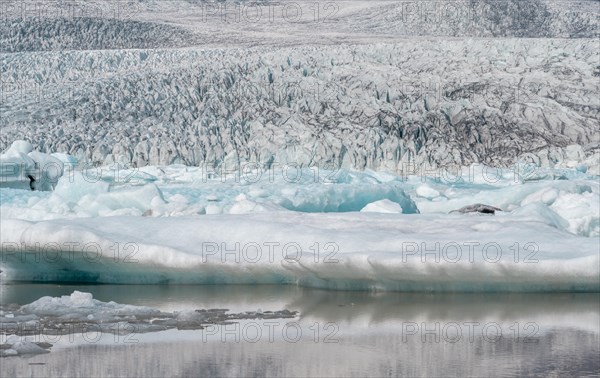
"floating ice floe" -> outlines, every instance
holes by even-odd
[[[531,210],[523,213],[505,213],[484,219],[458,214],[413,214],[343,213],[311,214],[292,212],[278,212],[187,217],[126,217],[66,219],[38,222],[4,219],[1,224],[1,240],[3,248],[2,276],[5,281],[39,281],[114,283],[236,284],[288,284],[333,289],[421,291],[597,291],[600,283],[599,258],[600,240],[566,233],[553,217],[532,217]]]
[[[52,345],[50,343],[42,342],[35,342],[33,337],[20,336],[12,334],[9,335],[0,335],[0,353],[0,357],[24,356],[28,356],[49,353],[49,349]]]
[[[43,297],[29,304],[18,307],[11,306],[5,307],[0,306],[0,357],[31,355],[48,353],[52,345],[45,340],[59,341],[60,337],[76,333],[100,332],[123,335],[137,334],[175,329],[183,330],[202,329],[208,325],[225,324],[246,319],[281,319],[298,317],[298,312],[285,309],[274,311],[248,311],[241,313],[232,313],[225,309],[205,309],[165,312],[150,307],[121,304],[113,302],[104,302],[94,299],[91,293],[75,291],[71,294],[59,297]]]

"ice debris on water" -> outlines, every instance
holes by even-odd
[[[246,319],[273,319],[294,318],[298,316],[298,312],[285,309],[277,311],[230,313],[228,309],[206,309],[166,312],[151,307],[120,304],[113,302],[104,302],[94,299],[91,293],[75,291],[71,294],[59,297],[43,297],[29,304],[20,307],[12,305],[0,306],[0,357],[6,357],[47,353],[52,346],[50,343],[37,341],[40,335],[67,335],[75,333],[98,332],[116,334],[146,333],[171,329],[188,330],[199,330],[214,324],[225,324]]]

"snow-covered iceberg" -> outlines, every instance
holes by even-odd
[[[83,218],[74,222],[68,219],[39,222],[2,220],[2,272],[4,280],[115,283],[276,284],[293,284],[332,289],[436,291],[598,291],[600,282],[598,238],[586,238],[561,231],[548,222],[512,214],[505,216],[415,215],[359,213],[311,214],[287,212],[160,218],[137,217]]]

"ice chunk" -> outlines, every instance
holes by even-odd
[[[96,177],[80,172],[74,172],[74,175],[65,176],[60,179],[51,197],[51,201],[77,204],[84,196],[95,195],[108,192],[110,187],[109,183],[100,180]]]
[[[533,193],[526,197],[521,201],[521,205],[524,206],[531,203],[539,202],[543,203],[547,205],[552,205],[557,198],[559,197],[560,193],[559,189],[553,188],[545,188]]]
[[[29,304],[22,306],[21,309],[25,314],[34,314],[38,316],[59,316],[64,319],[68,318],[81,319],[86,318],[92,314],[98,320],[104,318],[108,320],[112,319],[117,316],[132,315],[142,315],[146,316],[159,314],[160,310],[144,306],[125,305],[112,302],[104,302],[94,299],[91,293],[75,291],[71,295],[59,297],[43,297]]]
[[[398,203],[385,199],[379,201],[373,202],[364,207],[360,212],[384,213],[402,213],[403,209]]]
[[[20,140],[13,142],[10,149],[6,152],[4,152],[8,155],[9,154],[17,154],[19,155],[24,154],[22,155],[28,154],[33,151],[33,145],[30,143],[26,141]]]
[[[0,344],[0,357],[20,356],[35,355],[49,353],[48,349],[52,346],[44,342],[40,343],[35,343],[31,337],[12,335],[4,336],[5,340],[5,343]]]
[[[427,185],[422,185],[418,187],[417,186],[416,192],[417,196],[429,199],[432,199],[440,196],[440,193],[436,190]]]
[[[598,192],[591,192],[579,193],[565,193],[560,195],[552,204],[550,208],[563,218],[567,220],[569,224],[567,229],[575,234],[598,238],[600,235],[600,197]]]
[[[43,348],[32,342],[28,341],[21,341],[11,345],[11,349],[15,351],[20,355],[31,355],[48,353],[49,351]]]
[[[0,187],[4,187],[31,190],[40,190],[45,191],[52,190],[56,185],[64,170],[64,165],[62,161],[50,155],[33,150],[31,143],[24,141],[14,141],[10,148],[0,155]]]
[[[93,297],[91,293],[87,293],[76,291],[75,291],[70,295],[69,300],[71,305],[74,306],[80,307],[85,306],[93,306]]]
[[[113,186],[107,182],[84,172],[76,171],[64,176],[59,181],[57,187],[47,199],[40,199],[34,202],[28,217],[28,210],[24,209],[21,216],[26,218],[39,216],[39,212],[46,212],[52,214],[62,214],[66,217],[106,216],[125,215],[142,215],[147,211],[152,210],[153,215],[162,215],[180,212],[187,209],[191,213],[198,213],[204,210],[202,206],[188,205],[182,196],[174,197],[173,203],[168,203],[164,198],[162,191],[154,184],[147,184],[143,186]]]

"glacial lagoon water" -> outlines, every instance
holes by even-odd
[[[11,303],[23,305],[46,295],[56,297],[70,294],[76,290],[92,293],[95,299],[135,305],[151,306],[164,311],[219,308],[237,312],[290,310],[300,312],[294,319],[248,319],[228,324],[207,326],[200,330],[172,330],[149,333],[98,334],[93,332],[54,336],[39,336],[41,341],[53,343],[50,353],[28,357],[2,358],[2,376],[79,376],[83,377],[224,376],[409,376],[439,377],[456,376],[597,376],[600,372],[600,294],[539,293],[521,294],[455,294],[339,292],[301,288],[293,286],[113,285],[69,285],[20,283],[0,285],[0,303],[5,306]]]

